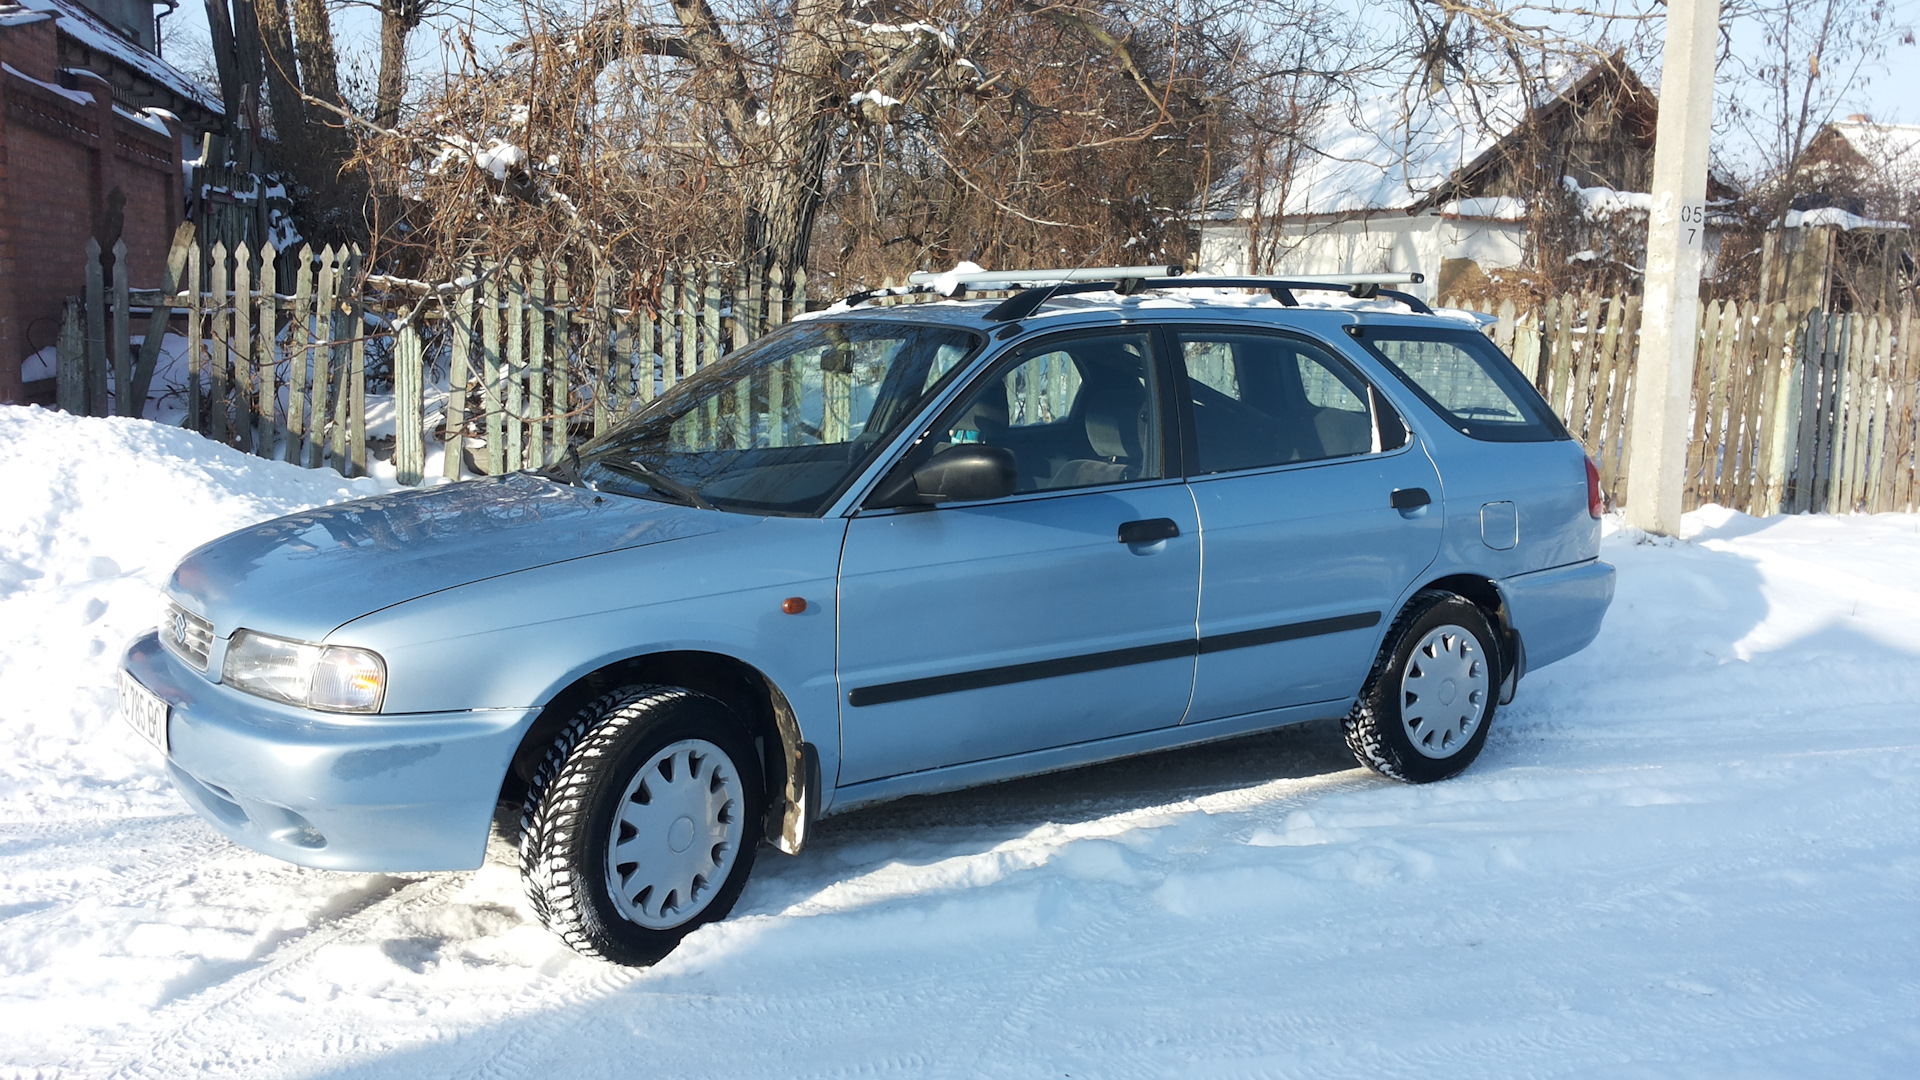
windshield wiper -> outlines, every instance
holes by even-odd
[[[715,506],[691,486],[638,464],[597,459],[592,463],[613,472],[637,480],[656,491],[703,510],[717,510]]]
[[[569,444],[564,456],[546,468],[538,471],[537,475],[557,480],[570,486],[584,487],[590,490],[595,490],[593,484],[584,478],[577,448]]]

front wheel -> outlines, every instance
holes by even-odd
[[[523,884],[540,920],[576,951],[622,964],[645,965],[666,956],[693,928],[725,917],[742,891],[754,858],[764,798],[758,759],[744,730],[726,707],[713,698],[684,689],[655,686],[613,690],[582,709],[552,745],[532,781],[522,815],[520,848]]]
[[[1346,742],[1359,761],[1380,774],[1409,783],[1425,783],[1448,778],[1465,769],[1481,752],[1495,712],[1498,679],[1493,633],[1482,611],[1474,604],[1452,592],[1428,591],[1417,594],[1393,624],[1359,697],[1344,723]]]

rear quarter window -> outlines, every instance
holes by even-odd
[[[1551,441],[1570,437],[1545,402],[1502,352],[1482,334],[1465,329],[1363,325],[1348,326],[1347,330],[1451,426],[1467,436],[1484,441],[1509,442]]]

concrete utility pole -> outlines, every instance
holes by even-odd
[[[1689,429],[1689,409],[1699,323],[1699,285],[1704,257],[1705,203],[1720,0],[1669,0],[1652,183],[1645,291],[1632,412],[1626,515],[1629,524],[1669,536],[1679,532]]]

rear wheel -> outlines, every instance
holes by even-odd
[[[1455,776],[1476,758],[1484,744],[1496,707],[1497,665],[1493,633],[1482,611],[1474,604],[1452,592],[1428,591],[1417,594],[1393,624],[1357,701],[1345,721],[1346,741],[1358,760],[1383,775],[1410,783],[1424,783]]]
[[[753,863],[764,799],[759,763],[744,729],[724,705],[704,695],[672,687],[630,687],[610,692],[582,709],[548,750],[531,783],[522,814],[520,848],[523,883],[532,906],[544,924],[577,951],[627,965],[649,964],[665,956],[695,927],[724,917],[738,898]]]

